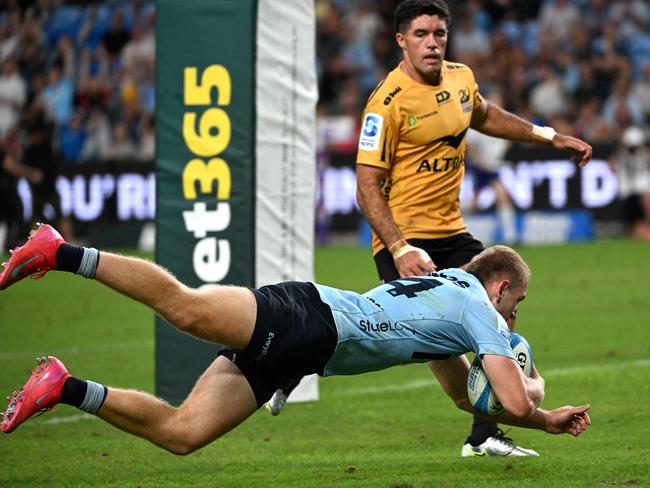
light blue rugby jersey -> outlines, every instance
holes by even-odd
[[[386,283],[363,294],[340,290],[321,285],[315,285],[323,301],[331,307],[338,334],[338,342],[334,353],[324,368],[324,376],[355,374],[383,369],[394,365],[415,362],[426,362],[432,359],[443,359],[472,351],[479,355],[492,354],[515,358],[509,344],[510,336],[507,324],[490,303],[486,290],[477,277],[460,269],[451,268],[426,277],[409,277]]]

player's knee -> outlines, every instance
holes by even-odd
[[[166,450],[172,454],[179,456],[186,456],[194,452],[202,446],[198,446],[187,443],[177,442],[173,442],[163,446]]]
[[[162,427],[159,445],[171,453],[180,456],[185,456],[194,452],[220,437],[222,432],[212,430],[203,425],[197,415],[187,411],[180,406]]]
[[[194,304],[193,295],[196,290],[186,289],[177,295],[177,299],[165,305],[167,309],[164,315],[165,319],[176,328],[184,332],[191,333],[193,329],[199,321],[198,311],[198,307],[190,305]]]
[[[186,456],[205,446],[209,441],[201,437],[188,432],[177,432],[174,434],[169,436],[161,445],[167,451],[175,455],[182,456]]]

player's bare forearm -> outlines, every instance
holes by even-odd
[[[393,244],[403,238],[402,234],[394,220],[387,202],[383,193],[380,187],[381,180],[388,177],[387,173],[378,168],[362,165],[357,165],[357,200],[360,208],[374,231],[388,248]]]
[[[583,405],[578,407],[566,406],[549,411],[541,409],[537,409],[530,415],[526,417],[518,417],[508,412],[503,413],[495,416],[487,416],[480,413],[473,409],[469,401],[465,404],[459,404],[458,407],[477,417],[494,422],[519,427],[540,430],[552,434],[560,434],[565,433],[574,436],[580,435],[592,423],[588,414],[589,405]]]
[[[544,144],[550,144],[550,141],[545,140],[533,135],[532,130],[534,124],[492,103],[484,101],[484,105],[473,114],[471,122],[471,127],[476,130],[491,136],[521,142],[538,142]]]
[[[572,152],[572,160],[582,166],[588,163],[592,155],[592,147],[584,141],[565,134],[557,133],[552,129],[547,127],[542,128],[535,126],[530,122],[494,104],[484,100],[472,115],[471,128],[491,136],[519,142],[529,142],[552,146],[557,149]]]
[[[436,269],[434,263],[425,251],[408,244],[404,239],[402,233],[393,217],[381,187],[381,183],[389,177],[388,171],[382,168],[359,164],[357,164],[357,199],[360,207],[374,231],[379,237],[393,257],[396,269],[401,277],[423,275]]]
[[[529,398],[537,408],[542,403],[545,395],[544,387],[545,383],[541,376],[537,375],[536,377],[525,378],[526,386],[527,390],[527,394]]]
[[[444,360],[433,360],[427,363],[430,369],[435,376],[439,384],[456,405],[458,407],[462,409],[471,408],[467,392],[467,380],[470,367],[470,364],[466,356],[462,355]]]

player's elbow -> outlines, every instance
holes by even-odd
[[[475,412],[469,399],[467,396],[460,396],[462,397],[455,398],[453,399],[454,403],[458,409],[474,414]]]
[[[529,399],[523,399],[511,402],[510,406],[504,404],[505,409],[509,412],[516,417],[521,418],[526,418],[533,414],[536,408],[536,407],[533,401]]]
[[[356,198],[359,209],[363,212],[361,213],[365,213],[365,205],[366,201],[364,193],[362,188],[358,184],[356,192]]]

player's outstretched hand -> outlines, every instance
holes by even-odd
[[[567,150],[573,153],[572,160],[581,166],[585,166],[590,160],[592,156],[592,148],[590,145],[583,141],[574,137],[557,133],[553,139],[552,144],[556,149]]]
[[[400,277],[415,276],[420,276],[436,270],[436,267],[428,254],[423,249],[409,245],[407,250],[409,251],[394,259],[396,268],[400,275]]]
[[[590,418],[587,412],[590,408],[589,404],[577,407],[566,406],[555,409],[548,412],[549,420],[545,429],[547,433],[556,434],[567,433],[574,436],[580,435],[591,423]]]

